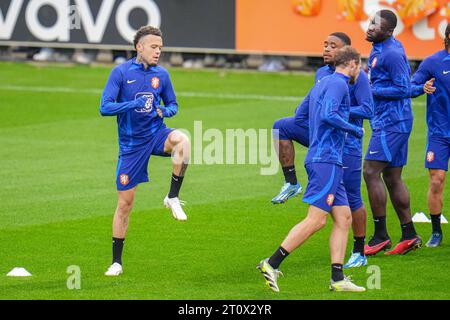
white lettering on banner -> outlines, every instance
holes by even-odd
[[[95,22],[87,0],[76,0],[75,3],[77,4],[79,12],[84,28],[88,42],[93,43],[100,43],[103,38],[107,24],[114,6],[115,0],[103,0],[99,12],[97,16],[97,21]]]
[[[12,0],[8,12],[3,15],[0,9],[0,39],[10,39],[18,18],[19,13],[21,8],[23,4],[23,0]]]
[[[27,26],[30,32],[37,38],[43,41],[62,41],[66,42],[70,40],[69,15],[69,0],[31,0],[27,7],[25,17]],[[46,5],[53,7],[57,13],[57,21],[53,26],[47,27],[42,25],[38,18],[39,9]]]
[[[153,0],[144,1],[140,0],[124,0],[119,6],[117,10],[116,17],[116,25],[119,32],[122,37],[126,40],[131,43],[133,41],[133,37],[137,30],[132,28],[129,23],[129,16],[132,10],[138,8],[142,9],[146,12],[148,19],[146,25],[151,25],[159,28],[161,23],[161,16],[160,11],[158,7]]]
[[[42,41],[57,41],[66,42],[70,41],[70,29],[78,29],[77,18],[82,22],[86,37],[89,43],[98,43],[102,42],[108,23],[112,17],[112,13],[116,0],[106,0],[102,1],[101,6],[96,18],[94,18],[88,0],[75,0],[75,6],[70,6],[70,0],[30,0],[27,5],[25,11],[25,18],[26,26],[33,36]],[[120,3],[115,14],[116,24],[119,33],[127,42],[132,43],[134,34],[137,32],[130,24],[129,20],[131,12],[135,9],[140,9],[144,11],[147,16],[147,24],[157,27],[161,26],[161,15],[158,5],[152,0],[122,0]],[[17,25],[18,19],[23,6],[24,0],[12,0],[8,10],[4,14],[0,9],[0,40],[10,40]],[[39,19],[38,15],[39,11],[43,6],[50,6],[56,11],[57,19],[53,25],[48,27],[43,25]],[[76,16],[73,13],[76,6]]]
[[[412,28],[413,32],[413,33],[417,39],[422,40],[434,40],[435,38],[435,31],[434,29],[429,27],[428,24],[428,18],[425,18],[414,24]]]

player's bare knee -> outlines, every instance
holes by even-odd
[[[118,214],[123,217],[127,217],[130,213],[133,206],[133,201],[127,200],[120,200],[118,201],[117,210]]]
[[[343,216],[342,223],[344,228],[349,229],[351,227],[353,219],[352,220],[352,215],[350,214],[347,215],[346,214],[344,218]]]
[[[319,220],[318,225],[317,224],[318,230],[319,230],[325,227],[327,223],[327,221],[326,217],[323,217],[323,218]]]
[[[327,222],[327,216],[325,215],[321,216],[316,216],[314,220],[315,229],[318,230],[319,230],[325,227]]]
[[[444,185],[444,179],[438,175],[436,175],[431,177],[430,178],[430,192],[435,195],[440,194],[442,193]]]
[[[174,130],[169,136],[170,141],[172,145],[177,145],[181,143],[189,142],[189,140],[187,136],[182,132],[178,130]]]
[[[351,227],[352,223],[352,216],[350,212],[349,210],[349,212],[345,212],[339,213],[340,214],[334,216],[334,224],[340,228],[343,229],[348,229]]]
[[[170,139],[174,151],[180,153],[185,157],[189,157],[190,155],[190,141],[188,137],[183,133],[179,131],[174,131],[173,134]]]
[[[380,176],[376,169],[370,166],[371,165],[364,164],[363,171],[364,180],[367,182],[370,182]]]

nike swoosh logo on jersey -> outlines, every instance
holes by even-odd
[[[369,151],[369,152],[371,155],[374,154],[378,153],[380,151]]]
[[[450,73],[450,71],[443,71],[443,74],[446,75]]]
[[[136,80],[127,80],[127,84],[130,84],[136,82]]]

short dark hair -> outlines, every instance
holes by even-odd
[[[342,48],[337,50],[335,56],[335,65],[336,67],[341,66],[346,66],[350,61],[354,61],[358,63],[360,62],[361,56],[359,52],[354,48],[350,46],[345,46]]]
[[[390,31],[394,31],[397,25],[397,17],[393,11],[385,9],[386,10],[381,10],[376,13],[376,15],[382,18],[386,21],[388,30]]]
[[[450,45],[450,38],[449,40],[450,32],[450,24],[449,22],[446,28],[445,35],[445,46],[447,50],[449,49]]]
[[[334,36],[340,39],[344,44],[345,45],[351,45],[351,41],[350,37],[346,34],[342,32],[335,32],[331,34],[330,35],[330,36]]]
[[[135,49],[136,49],[136,47],[141,38],[148,35],[153,35],[157,36],[162,37],[162,33],[160,29],[152,26],[142,26],[136,33],[133,41]]]

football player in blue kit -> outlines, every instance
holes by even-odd
[[[386,226],[387,198],[385,185],[388,189],[391,201],[400,221],[402,235],[400,241],[393,250],[386,252],[387,255],[398,254],[405,254],[421,246],[423,240],[417,235],[411,216],[410,199],[409,192],[402,178],[402,171],[407,162],[408,144],[413,122],[410,93],[411,85],[410,80],[411,70],[402,44],[394,38],[393,33],[397,25],[397,17],[391,10],[380,10],[372,17],[366,33],[366,40],[374,44],[368,62],[369,74],[374,102],[374,116],[371,121],[372,133],[365,159],[363,171],[374,221],[375,231],[365,248],[366,255],[373,255],[383,250],[389,249],[392,245]]]
[[[441,217],[443,205],[443,195],[444,187],[450,154],[450,24],[448,24],[445,33],[445,48],[427,58],[422,62],[412,78],[411,96],[416,97],[426,93],[427,95],[427,114],[428,138],[425,159],[425,166],[429,171],[428,207],[432,222],[432,233],[431,237],[427,243],[427,247],[436,247],[441,244],[443,237],[441,226]]]
[[[355,285],[350,278],[344,276],[343,265],[350,226],[352,219],[346,191],[343,182],[342,158],[345,140],[348,133],[362,139],[364,129],[354,124],[349,123],[350,109],[349,81],[355,82],[360,73],[360,54],[354,49],[347,46],[337,52],[335,58],[336,69],[333,74],[325,77],[316,83],[306,98],[307,102],[300,105],[301,111],[309,120],[309,147],[305,162],[308,178],[308,184],[303,198],[304,202],[309,204],[307,217],[297,225],[293,227],[281,245],[270,258],[263,259],[257,267],[264,277],[269,288],[276,292],[280,291],[277,281],[281,273],[278,268],[284,259],[293,251],[300,246],[311,236],[325,226],[327,217],[331,212],[333,220],[333,226],[330,239],[331,273],[330,289],[334,291],[365,291],[365,288]]]
[[[358,267],[367,265],[367,260],[364,251],[364,247],[366,231],[366,210],[363,203],[361,193],[362,165],[362,140],[351,135],[347,135],[344,148],[343,164],[344,174],[343,178],[352,214],[352,224],[354,240],[354,245],[350,259],[344,267]],[[278,147],[278,154],[285,178],[285,183],[280,192],[272,201],[275,204],[284,202],[298,193],[301,188],[297,181],[294,164],[295,150],[292,141],[296,141],[306,147],[309,147],[309,119],[304,117],[300,112],[294,116],[277,120],[274,124],[273,129],[278,131],[278,139],[274,140],[274,144]],[[361,70],[356,83],[349,85],[351,103],[350,112],[350,122],[361,127],[363,126],[363,119],[370,119],[373,115],[373,102],[370,85],[366,73]],[[318,69],[315,76],[315,83],[335,72],[334,61],[335,52],[346,45],[351,45],[351,40],[345,33],[336,32],[329,35],[324,42],[324,48],[323,57],[325,66]],[[301,103],[308,104],[308,96]],[[300,105],[296,110],[301,110]]]
[[[134,38],[134,45],[137,52],[137,56],[113,69],[106,84],[101,98],[100,113],[104,116],[117,116],[119,151],[119,155],[116,173],[116,184],[118,192],[118,202],[113,221],[113,255],[112,264],[106,272],[106,276],[118,276],[123,272],[122,263],[122,252],[129,219],[134,200],[135,192],[138,184],[149,181],[147,170],[150,155],[168,157],[172,156],[173,168],[170,190],[163,202],[165,206],[171,209],[174,218],[181,221],[186,221],[187,217],[181,206],[178,196],[190,156],[190,143],[186,135],[179,131],[171,128],[167,128],[163,119],[172,117],[178,112],[178,105],[172,84],[167,70],[158,65],[163,44],[161,31],[157,28],[150,26],[146,26],[139,29]]]

